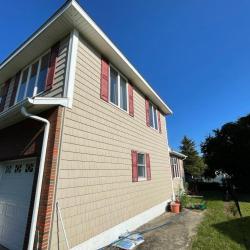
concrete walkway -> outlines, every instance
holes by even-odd
[[[165,213],[144,225],[136,230],[136,232],[143,232],[145,242],[140,245],[136,247],[136,250],[185,250],[189,249],[192,238],[195,235],[198,224],[200,223],[203,217],[204,212],[196,211],[186,210],[177,215],[170,213]],[[118,248],[110,247],[105,248],[105,250],[113,250]],[[147,231],[153,228],[158,228],[151,231]]]
[[[157,229],[144,234],[145,242],[136,248],[136,250],[184,250],[189,249],[192,238],[195,235],[198,224],[200,223],[203,217],[204,212],[196,211],[186,210],[178,215],[174,215],[170,213],[167,213],[160,216],[141,227],[137,230],[140,231],[146,230],[149,228],[157,227],[165,222],[169,222],[167,225]]]

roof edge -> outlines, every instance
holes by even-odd
[[[170,154],[174,155],[181,158],[185,160],[187,157],[187,156],[181,153],[170,149]]]
[[[100,36],[117,55],[123,62],[140,80],[144,84],[151,94],[153,96],[157,99],[161,107],[158,105],[162,112],[166,115],[174,114],[173,112],[154,90],[150,85],[136,69],[124,55],[108,37],[87,13],[76,0],[69,0],[62,5],[47,21],[30,36],[15,50],[0,64],[0,71],[7,66],[9,62],[13,59],[27,46],[48,27],[52,23],[62,14],[70,7],[73,6],[80,14]]]
[[[50,23],[54,21],[57,17],[61,15],[62,11],[63,12],[72,5],[72,1],[74,1],[75,0],[72,0],[65,2],[61,7],[48,18],[49,19],[44,23],[34,32],[20,45],[3,60],[0,65],[0,70],[5,67],[8,63],[10,61],[17,55],[30,43],[44,30],[45,30]]]

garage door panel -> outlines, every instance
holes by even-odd
[[[0,244],[10,249],[11,250],[22,249],[24,240],[28,215],[30,204],[32,188],[33,185],[35,160],[33,157],[33,159],[13,161],[10,162],[0,163],[0,229],[1,227],[0,236]]]

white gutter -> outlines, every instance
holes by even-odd
[[[172,151],[170,147],[169,151],[170,149],[170,154],[174,155],[178,157],[182,158],[182,160],[184,160],[188,157],[187,156],[179,152],[173,150]]]
[[[42,183],[44,170],[45,160],[47,147],[49,132],[50,127],[50,123],[48,120],[38,116],[33,115],[27,112],[26,108],[22,106],[21,112],[24,116],[34,120],[39,121],[45,124],[45,125],[42,148],[41,152],[39,168],[35,197],[31,224],[29,237],[28,250],[33,250],[35,237],[37,221],[39,207],[41,192]]]

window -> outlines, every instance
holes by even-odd
[[[40,93],[45,90],[45,87],[47,74],[49,63],[50,53],[46,53],[45,55],[40,58],[34,63],[30,65],[22,71],[19,84],[18,93],[16,99],[16,103],[21,101],[27,97],[32,97]]]
[[[158,123],[157,114],[157,110],[150,102],[149,105],[149,113],[150,125],[151,127],[156,129],[157,131],[158,129]]]
[[[24,99],[25,98],[25,94],[27,83],[29,71],[29,67],[25,69],[22,73],[21,80],[19,85],[19,89],[17,97],[17,102],[18,102]]]
[[[121,108],[127,111],[127,87],[126,80],[122,77],[120,77],[120,104]]]
[[[38,77],[36,85],[36,93],[38,93],[42,92],[45,88],[45,83],[48,69],[49,61],[49,53],[46,54],[46,55],[41,58],[40,63],[40,68]]]
[[[145,158],[145,154],[139,153],[138,152],[137,158],[138,156],[137,160],[138,166],[138,178],[145,179],[146,177],[146,169]]]
[[[116,105],[118,105],[118,73],[114,70],[111,68],[110,69],[110,101]]]
[[[180,179],[181,175],[180,170],[179,160],[175,157],[171,157],[170,159],[171,163],[172,175],[173,178],[177,178],[179,177]]]
[[[128,104],[127,98],[128,94],[127,93],[127,82],[125,78],[112,67],[110,67],[110,102],[114,104],[124,110],[127,111],[127,102]]]
[[[36,62],[36,63],[32,65],[31,69],[31,73],[28,85],[27,94],[28,97],[32,97],[34,93],[34,90],[37,76],[38,62]]]

